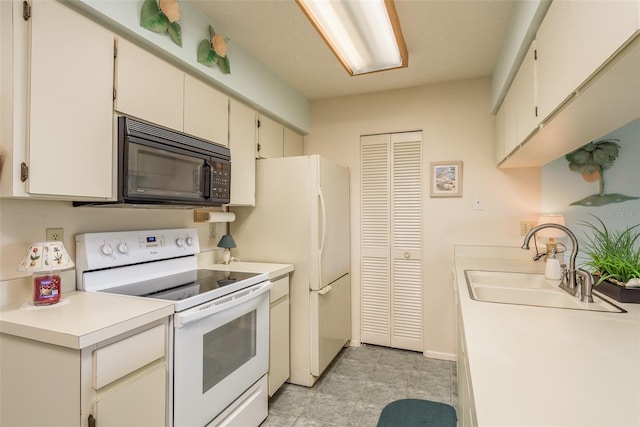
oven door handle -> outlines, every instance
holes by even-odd
[[[220,298],[193,309],[187,310],[181,313],[175,313],[174,318],[174,324],[175,328],[180,328],[186,325],[228,309],[235,307],[259,296],[269,291],[273,286],[270,281],[266,281],[235,293]]]

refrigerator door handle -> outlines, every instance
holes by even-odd
[[[322,237],[319,249],[319,253],[321,257],[324,250],[325,241],[326,235],[326,209],[325,202],[321,186],[319,186],[318,191],[322,214]]]

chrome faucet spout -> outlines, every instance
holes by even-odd
[[[578,241],[574,233],[569,229],[562,225],[551,223],[545,223],[532,228],[524,238],[523,246],[520,248],[528,250],[530,241],[537,231],[547,228],[555,228],[561,230],[569,236],[572,244],[572,250],[570,256],[567,274],[563,274],[562,281],[560,285],[561,288],[575,297],[580,286],[582,298],[591,299],[591,291],[593,279],[589,280],[585,275],[591,274],[581,269],[579,273],[576,268],[576,260],[578,252]]]

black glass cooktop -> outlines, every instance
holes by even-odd
[[[239,282],[257,276],[259,273],[236,272],[202,269],[199,269],[166,276],[150,280],[138,282],[108,290],[105,292],[120,294],[160,299],[167,300],[178,301],[201,294],[213,291]]]

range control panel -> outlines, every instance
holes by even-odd
[[[195,228],[130,231],[77,234],[76,239],[76,269],[80,272],[130,265],[197,254],[200,250],[197,232]]]

